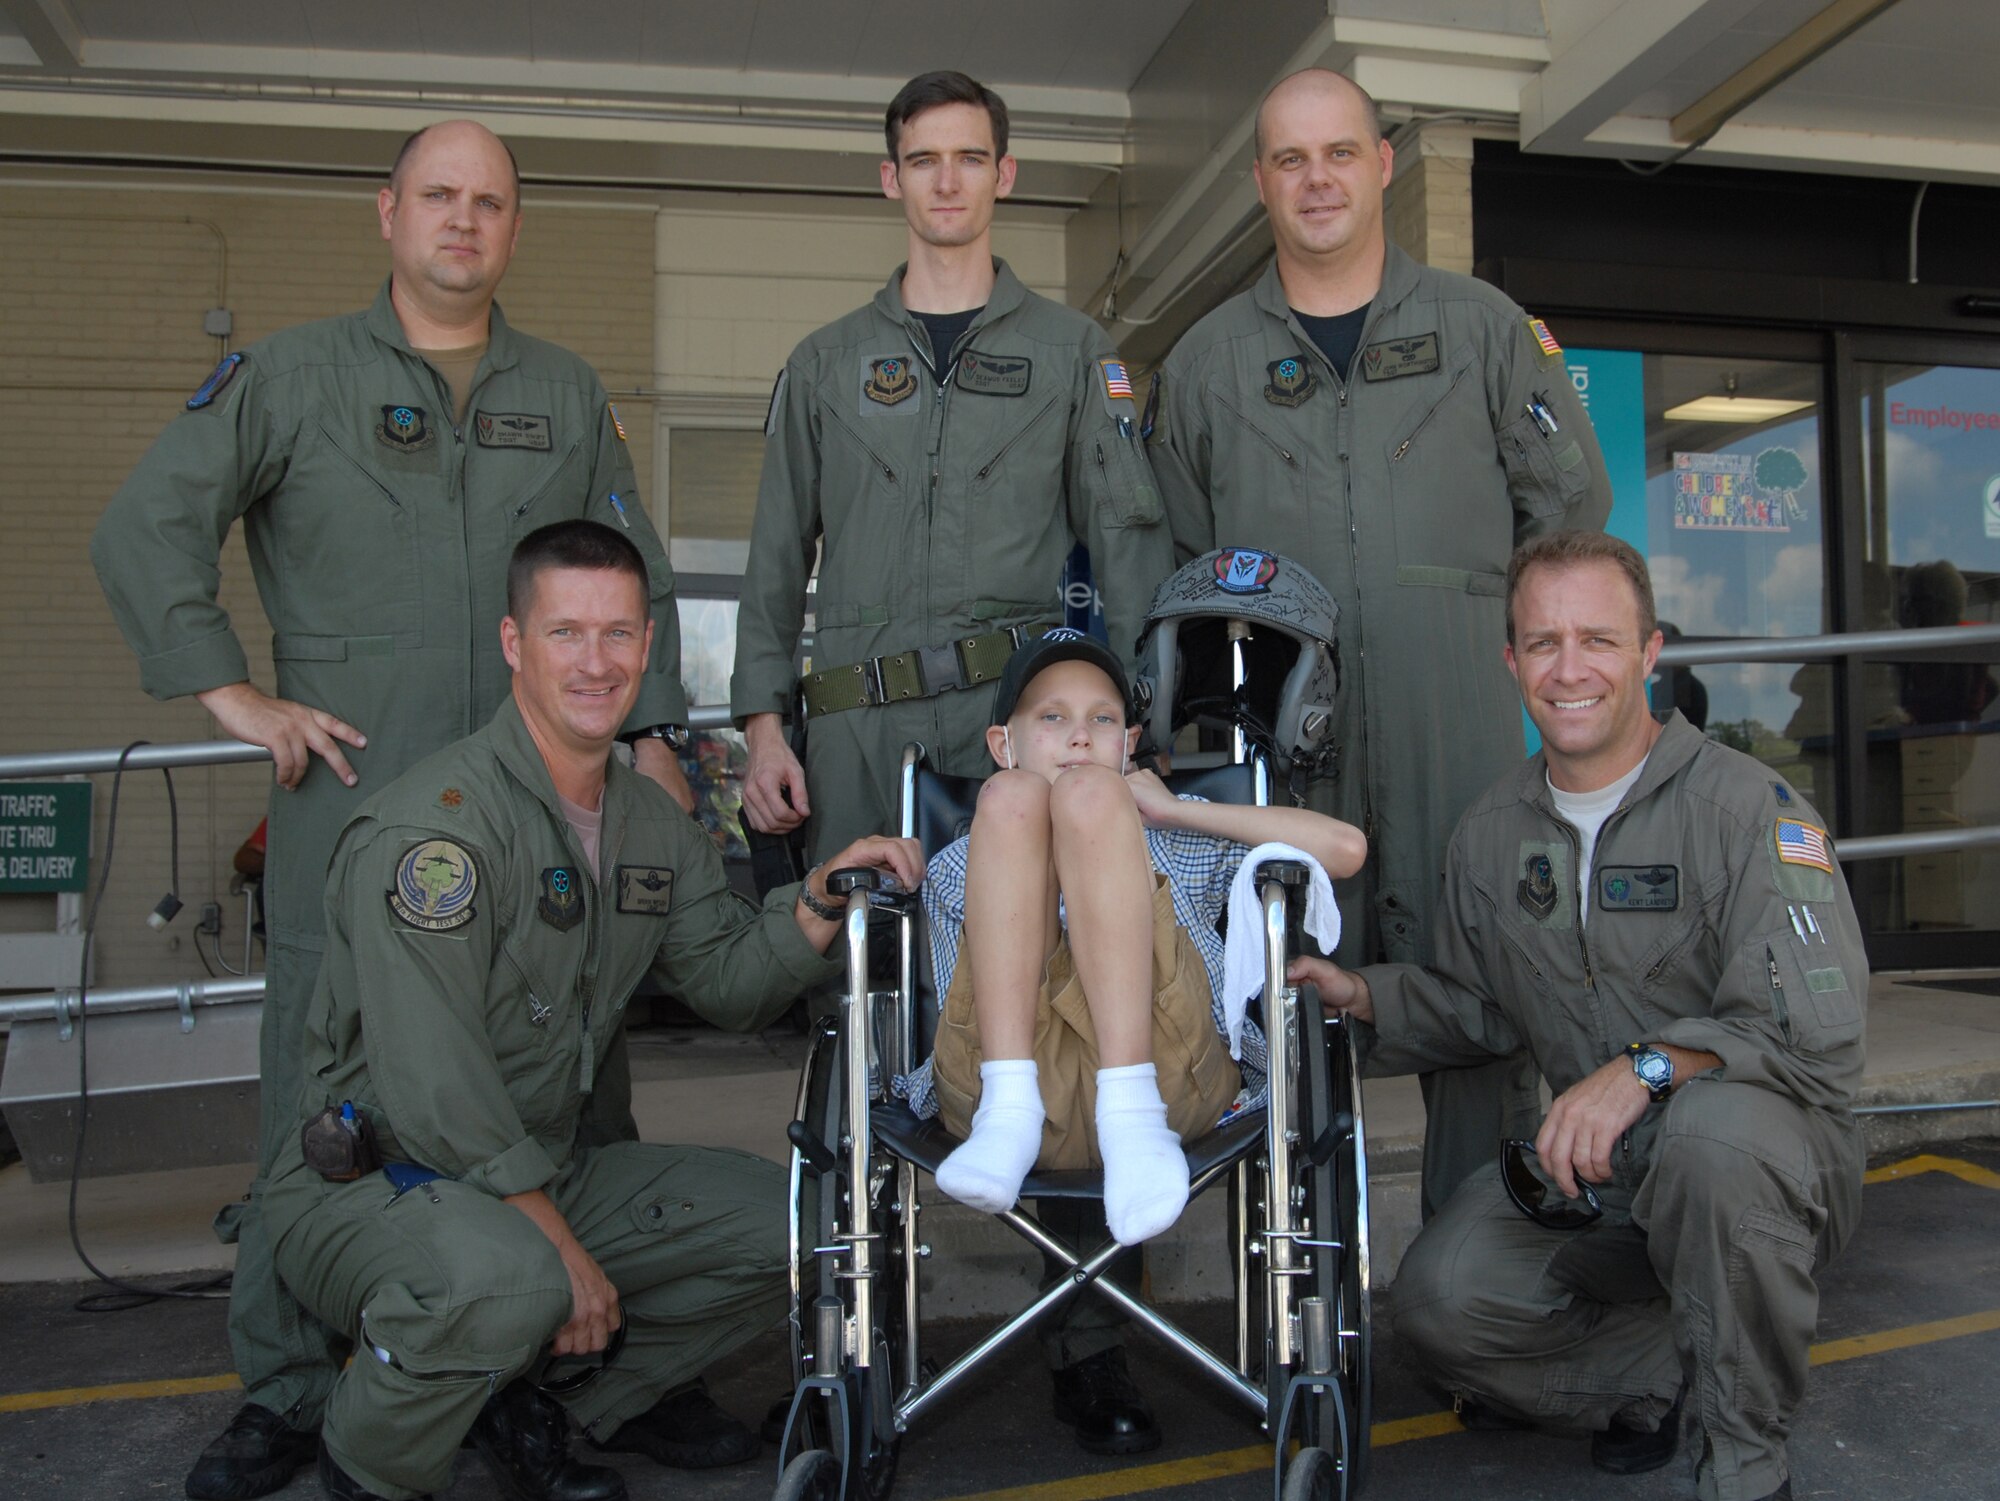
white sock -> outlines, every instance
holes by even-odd
[[[1045,1112],[1039,1090],[1037,1064],[1031,1059],[984,1060],[980,1068],[982,1092],[968,1138],[940,1164],[935,1177],[941,1192],[986,1213],[1001,1213],[1016,1204],[1025,1178],[1034,1165],[1041,1146]]]
[[[1189,1176],[1180,1140],[1167,1123],[1167,1110],[1158,1089],[1156,1065],[1147,1063],[1098,1070],[1096,1116],[1100,1152],[1104,1162],[1105,1211],[1108,1226],[1119,1243],[1134,1246],[1163,1232],[1176,1222],[1188,1200]]]

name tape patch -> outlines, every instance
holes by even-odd
[[[651,866],[620,865],[616,868],[617,912],[663,917],[669,912],[674,874],[671,868]]]
[[[1658,864],[1649,866],[1606,866],[1598,872],[1597,902],[1601,911],[1663,912],[1677,910],[1679,871],[1676,865]]]
[[[1374,382],[1436,371],[1441,365],[1439,337],[1435,332],[1383,341],[1366,347],[1362,353],[1361,367],[1365,381]]]
[[[996,356],[967,349],[958,360],[956,383],[960,389],[980,394],[1007,397],[1021,397],[1028,393],[1032,375],[1032,362],[1029,358]]]
[[[480,446],[491,448],[549,451],[552,445],[551,420],[545,415],[514,413],[496,413],[476,412],[475,417],[475,439]]]

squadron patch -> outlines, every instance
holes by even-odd
[[[862,391],[865,400],[881,406],[896,406],[918,393],[919,386],[912,361],[904,356],[896,355],[867,361]]]
[[[1441,363],[1439,337],[1433,332],[1418,336],[1393,339],[1367,346],[1362,352],[1361,367],[1365,381],[1373,382],[1437,371]]]
[[[579,873],[571,867],[552,867],[541,871],[537,911],[539,917],[558,932],[569,932],[581,922],[586,912]]]
[[[392,914],[409,926],[436,932],[449,931],[471,922],[477,913],[472,904],[477,887],[477,871],[471,856],[462,846],[451,840],[435,839],[420,842],[407,851],[395,869],[395,884],[385,895]]]
[[[186,401],[186,410],[193,411],[206,407],[227,387],[245,358],[243,352],[232,352],[223,358],[216,368],[202,384]]]
[[[394,450],[414,452],[429,447],[434,440],[434,434],[428,426],[426,412],[422,407],[396,404],[382,406],[383,421],[374,429],[379,441]]]
[[[1597,907],[1604,911],[1663,912],[1676,910],[1678,906],[1678,866],[1662,864],[1644,867],[1628,866],[1607,866],[1598,871]]]
[[[1023,357],[1001,357],[967,349],[959,358],[956,373],[956,384],[960,389],[981,394],[1005,397],[1021,397],[1028,393],[1032,371],[1032,361]]]
[[[1571,927],[1573,907],[1562,899],[1569,886],[1571,851],[1565,846],[1543,841],[1524,840],[1520,842],[1521,875],[1516,885],[1517,904],[1530,920],[1541,926],[1561,929]]]
[[[1267,367],[1268,382],[1264,389],[1265,398],[1273,404],[1294,408],[1300,406],[1314,394],[1317,388],[1317,381],[1310,362],[1301,354],[1271,362]]]
[[[1270,583],[1278,570],[1277,560],[1272,555],[1250,549],[1235,549],[1219,552],[1213,564],[1217,587],[1227,593],[1241,595],[1268,593]]]
[[[476,442],[481,446],[491,448],[513,448],[548,451],[552,448],[550,418],[546,415],[475,412],[474,426]]]
[[[619,865],[616,869],[617,912],[663,917],[669,912],[674,871],[664,867]]]

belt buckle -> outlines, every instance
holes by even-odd
[[[915,652],[924,695],[928,697],[943,692],[963,689],[971,679],[959,650],[960,643],[955,639],[942,646],[917,648]]]
[[[887,701],[880,657],[872,657],[865,660],[863,670],[864,707],[880,706]]]

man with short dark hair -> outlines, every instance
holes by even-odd
[[[888,106],[880,187],[905,215],[909,256],[871,303],[803,340],[778,376],[766,425],[767,445],[738,624],[731,707],[750,748],[743,803],[754,828],[786,835],[806,822],[813,860],[858,834],[894,828],[896,771],[904,745],[920,741],[941,772],[982,778],[993,768],[984,743],[994,686],[1015,647],[1062,619],[1061,572],[1076,542],[1088,543],[1112,647],[1129,662],[1155,585],[1172,569],[1170,536],[1142,447],[1129,375],[1092,319],[1027,290],[990,244],[995,205],[1015,184],[1005,105],[993,92],[960,72],[933,72],[912,79]],[[1058,1410],[1093,1452],[1128,1453],[1157,1445],[1160,1432],[1124,1370],[1114,1311],[1082,1299],[1044,1331],[1045,1354],[1057,1372]],[[1040,1206],[1058,1235],[1102,1234],[1102,1217],[1062,1200]],[[801,680],[793,667],[818,550],[811,671]],[[805,717],[804,766],[791,746],[796,705]],[[1113,1273],[1136,1283],[1129,1260]]]
[[[1395,159],[1367,92],[1337,73],[1311,68],[1279,81],[1258,110],[1253,175],[1275,239],[1275,261],[1255,287],[1210,313],[1181,338],[1162,370],[1151,451],[1182,561],[1221,545],[1282,551],[1308,569],[1339,603],[1345,664],[1335,776],[1307,789],[1311,806],[1364,829],[1371,852],[1362,876],[1341,886],[1344,961],[1425,961],[1432,955],[1443,851],[1455,818],[1489,781],[1525,754],[1520,723],[1500,664],[1502,570],[1516,543],[1560,527],[1602,527],[1611,493],[1594,434],[1548,329],[1485,282],[1419,265],[1386,240],[1383,210]],[[1504,1114],[1533,1108],[1533,1083],[1508,1063],[1426,1074],[1425,1210],[1440,1206],[1463,1176],[1488,1160]]]
[[[620,531],[581,519],[537,529],[516,550],[500,637],[513,691],[484,729],[426,759],[366,802],[341,834],[327,890],[328,949],[307,1021],[306,1086],[264,1200],[280,1272],[307,1304],[361,1347],[329,1398],[320,1476],[334,1501],[407,1497],[442,1488],[468,1431],[502,1493],[523,1501],[618,1501],[626,1492],[618,1473],[569,1458],[572,1416],[596,1446],[690,1469],[750,1458],[757,1439],[705,1396],[698,1373],[783,1317],[788,1271],[784,1171],[749,1153],[590,1139],[586,1117],[593,1091],[614,1084],[622,1004],[649,969],[708,1021],[745,1032],[773,1020],[798,992],[838,971],[823,954],[842,926],[823,883],[774,891],[760,911],[732,892],[712,843],[656,786],[611,759],[610,748],[641,690],[652,633],[645,561]],[[870,837],[839,852],[837,864],[885,869],[913,888],[924,871],[915,841]],[[577,1370],[547,1371],[544,1354],[595,1358],[596,1376],[552,1396]]]
[[[1613,1474],[1653,1470],[1673,1457],[1685,1391],[1702,1440],[1695,1477],[1703,1501],[1791,1497],[1786,1439],[1803,1394],[1817,1307],[1815,1276],[1858,1224],[1865,1149],[1851,1106],[1862,1074],[1868,969],[1858,922],[1824,825],[1802,796],[1761,762],[1703,737],[1676,712],[1663,727],[1648,711],[1647,682],[1661,645],[1645,563],[1625,542],[1575,531],[1540,538],[1517,551],[1509,570],[1509,664],[1544,750],[1490,788],[1464,815],[1450,845],[1435,962],[1342,970],[1322,960],[1296,960],[1291,977],[1318,984],[1323,1002],[1363,1023],[1364,1059],[1372,1072],[1400,1072],[1527,1050],[1556,1095],[1538,1133],[1467,1179],[1412,1243],[1395,1283],[1396,1329],[1453,1391],[1469,1426],[1553,1425],[1594,1429],[1592,1461]]]
[[[186,1477],[190,1498],[247,1498],[277,1490],[312,1455],[314,1431],[345,1352],[277,1283],[259,1214],[264,1181],[297,1105],[302,1022],[324,941],[321,906],[327,862],[340,828],[359,803],[417,760],[486,722],[509,681],[496,636],[508,550],[525,531],[560,516],[595,516],[629,533],[650,565],[656,649],[630,726],[638,765],[688,808],[693,800],[668,743],[645,732],[685,723],[672,573],[639,496],[622,430],[594,371],[570,352],[513,330],[494,300],[521,231],[518,174],[508,147],[482,125],[461,120],[438,123],[410,137],[375,205],[392,268],[370,310],[279,332],[225,358],[114,496],[92,539],[92,558],[121,630],[139,657],[141,686],[158,699],[196,695],[225,735],[268,747],[276,764],[264,902],[269,933],[261,1035],[259,1168],[245,1203],[223,1210],[217,1231],[237,1243],[230,1342],[248,1401]],[[217,599],[220,547],[239,516],[273,641],[276,697],[253,686],[239,636]]]

